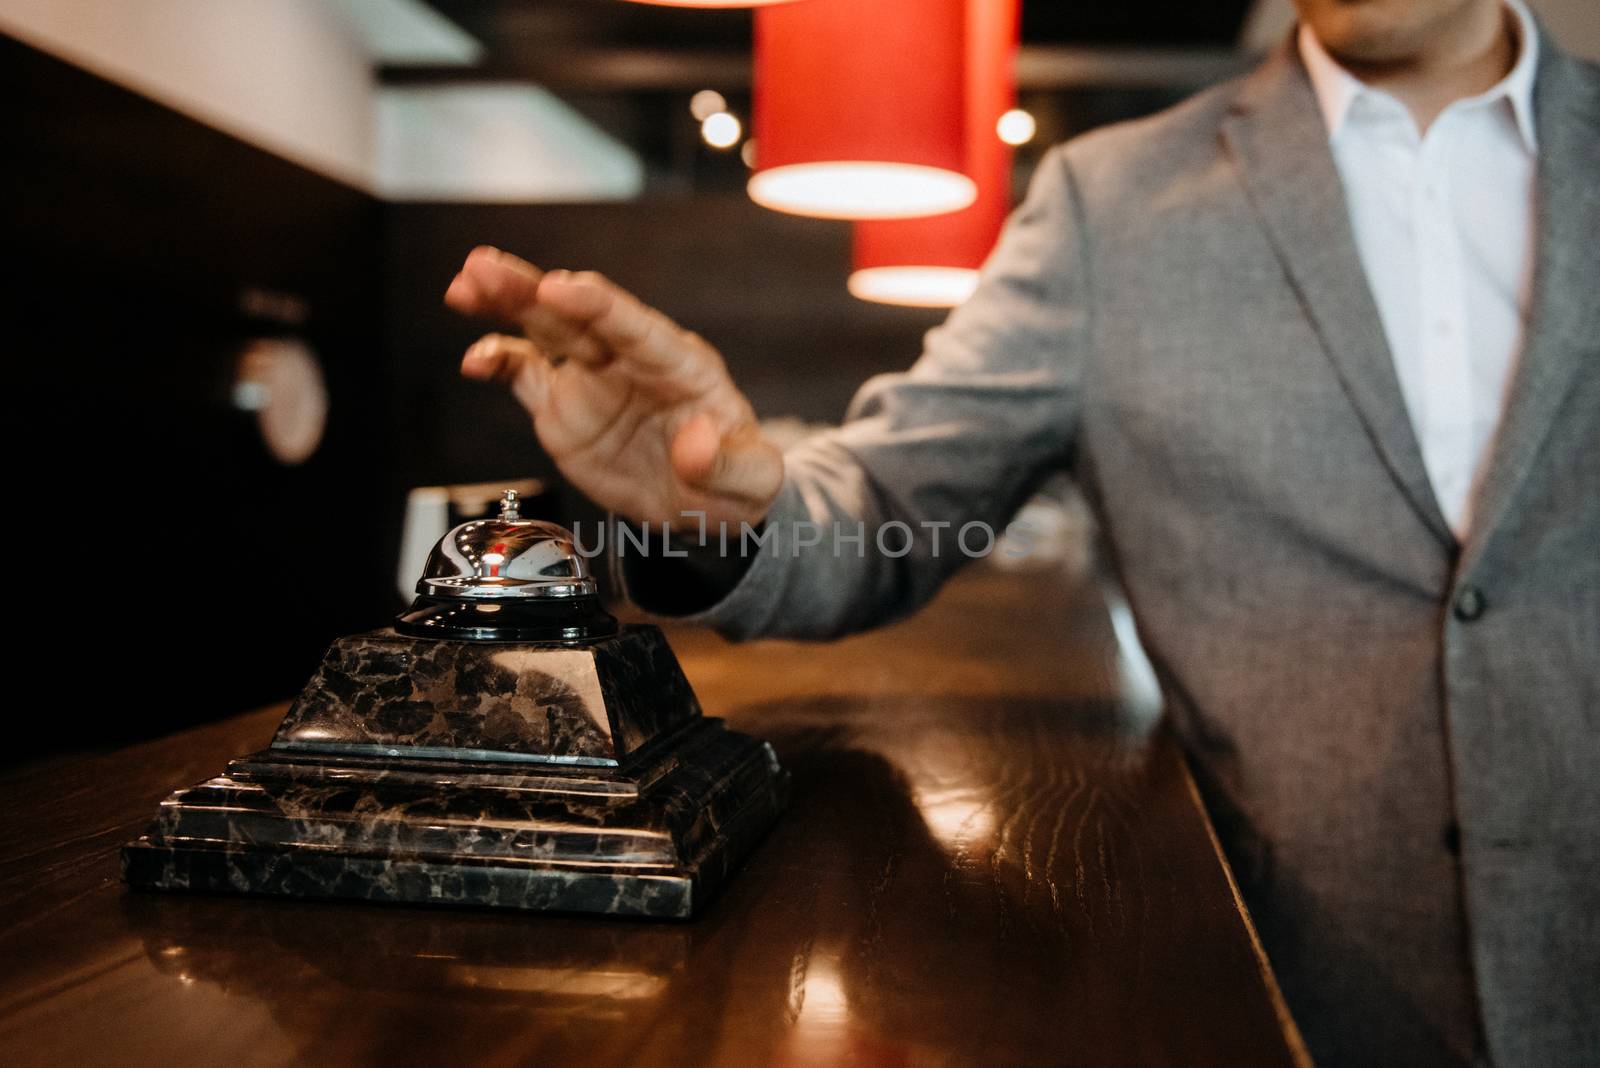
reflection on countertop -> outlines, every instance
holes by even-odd
[[[771,739],[795,777],[792,807],[720,899],[695,922],[658,922],[250,899],[130,894],[115,881],[114,849],[185,770],[258,745],[274,723],[272,710],[120,753],[41,764],[0,780],[0,801],[19,816],[0,838],[0,953],[14,963],[0,982],[0,1057],[8,1063],[150,1060],[165,1063],[577,1062],[587,1064],[1180,1064],[1296,1063],[1296,1047],[1209,835],[1179,753],[1165,732],[1120,710],[1112,630],[1094,588],[1039,576],[976,571],[958,578],[927,612],[897,627],[828,646],[775,642],[733,647],[708,634],[674,629],[671,639],[708,712]]]

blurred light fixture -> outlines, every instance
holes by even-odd
[[[724,111],[720,111],[709,115],[703,120],[701,127],[702,137],[707,144],[717,149],[727,149],[738,143],[742,133],[742,125],[736,116]]]
[[[758,203],[773,210],[829,218],[906,218],[955,211],[972,203],[977,193],[972,179],[964,173],[967,112],[963,62],[966,0],[806,0],[755,12],[754,128],[759,147],[748,193]]]
[[[357,41],[371,63],[384,66],[473,66],[485,56],[485,46],[455,23],[422,0],[325,0],[320,6],[329,9]]]
[[[745,141],[740,150],[741,159],[748,168],[754,168],[756,164],[756,142],[754,138],[750,138]]]
[[[387,199],[410,201],[491,202],[548,202],[626,200],[641,194],[645,167],[638,155],[546,89],[532,85],[508,83],[458,84],[383,87],[377,97],[377,189]]]
[[[848,290],[853,296],[866,301],[914,307],[941,308],[953,307],[965,301],[977,287],[978,271],[974,268],[911,265],[867,267],[854,270],[848,280]]]
[[[310,348],[302,340],[291,338],[254,339],[246,344],[236,361],[232,389],[233,407],[253,414],[263,442],[271,458],[286,466],[296,466],[311,458],[322,441],[328,414],[329,398],[319,362]]]
[[[964,61],[965,172],[976,184],[977,200],[964,210],[926,218],[899,220],[862,220],[854,226],[853,271],[847,283],[852,295],[867,301],[919,307],[951,307],[964,301],[978,285],[978,269],[994,245],[1010,206],[1011,148],[995,134],[1003,115],[1015,114],[1014,58],[1018,40],[1019,0],[964,0],[966,24]]]
[[[1001,141],[1008,145],[1017,146],[1032,141],[1037,129],[1035,118],[1028,111],[1018,108],[1013,108],[1000,116],[996,124],[996,132]]]
[[[689,109],[696,121],[703,121],[713,114],[727,110],[727,102],[722,94],[713,89],[702,89],[694,94],[690,100]]]

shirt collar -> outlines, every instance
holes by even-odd
[[[1370,88],[1337,63],[1306,24],[1301,22],[1298,33],[1298,47],[1309,77],[1331,141],[1338,136],[1356,99],[1367,94],[1387,96],[1380,91]],[[1533,109],[1533,90],[1539,50],[1539,36],[1536,24],[1522,0],[1503,0],[1518,22],[1518,57],[1511,71],[1493,87],[1472,98],[1470,102],[1483,102],[1503,98],[1509,103],[1521,138],[1530,152],[1537,148]]]

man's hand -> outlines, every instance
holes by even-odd
[[[450,308],[519,328],[522,336],[490,333],[467,349],[460,370],[465,377],[506,382],[533,418],[538,439],[570,482],[602,507],[633,519],[695,529],[699,520],[681,518],[685,511],[705,511],[708,523],[755,523],[764,517],[783,479],[780,450],[762,437],[748,401],[734,385],[719,354],[709,344],[597,274],[540,270],[515,256],[487,246],[472,250],[444,297]]]

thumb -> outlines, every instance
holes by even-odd
[[[673,470],[681,480],[704,493],[766,505],[776,494],[783,479],[783,455],[753,424],[736,428],[725,435],[720,433],[709,416],[698,413],[680,427],[672,441],[670,453]]]

